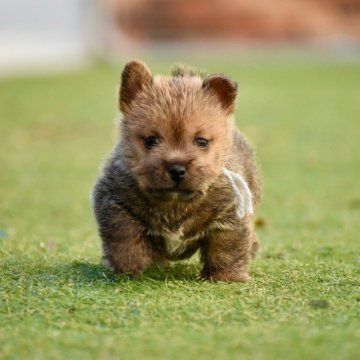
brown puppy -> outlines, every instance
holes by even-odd
[[[204,78],[191,71],[178,68],[169,77],[159,76],[153,77],[146,65],[134,60],[124,67],[120,92],[120,108],[123,114],[120,140],[110,157],[94,189],[94,209],[103,243],[104,261],[117,273],[138,274],[152,264],[162,265],[171,260],[180,260],[190,257],[199,248],[203,265],[202,278],[217,281],[237,281],[244,282],[249,279],[246,268],[248,261],[255,255],[258,245],[254,231],[254,215],[247,213],[241,218],[237,212],[239,199],[224,172],[224,168],[237,173],[245,180],[251,192],[254,205],[258,204],[260,197],[260,188],[257,170],[252,150],[245,139],[234,126],[232,115],[234,111],[237,85],[225,75],[211,75]]]

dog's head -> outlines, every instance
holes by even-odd
[[[161,201],[169,201],[173,200],[186,201],[205,194],[208,188],[220,174],[229,155],[232,139],[232,121],[237,85],[224,75],[211,75],[205,78],[186,72],[179,72],[168,77],[160,76],[153,77],[146,65],[140,62],[134,61],[126,65],[123,71],[119,97],[120,109],[123,113],[121,145],[133,175],[137,180],[140,188],[147,194]]]

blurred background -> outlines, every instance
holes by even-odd
[[[273,0],[269,1],[255,0],[58,0],[1,0],[0,5],[0,75],[11,75],[39,71],[43,72],[81,66],[96,58],[115,59],[119,57],[128,58],[151,52],[165,52],[182,51],[216,53],[219,48],[235,51],[270,51],[276,49],[299,49],[313,53],[335,56],[357,57],[359,53],[360,29],[360,0]]]

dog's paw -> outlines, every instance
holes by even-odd
[[[252,279],[249,275],[248,273],[231,269],[232,270],[225,270],[214,272],[202,277],[203,279],[215,282],[237,282],[246,283],[251,281]]]

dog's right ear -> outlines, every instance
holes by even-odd
[[[150,71],[145,64],[139,61],[132,61],[127,63],[122,73],[122,77],[120,90],[119,95],[119,105],[120,109],[124,114],[127,113],[133,100],[135,99],[136,95],[140,92],[147,86],[151,85],[153,79],[152,75]]]
[[[205,91],[209,91],[216,96],[222,107],[225,111],[229,114],[233,113],[235,109],[235,101],[237,94],[237,84],[225,75],[217,74],[213,74],[215,75],[210,75],[204,79],[203,84],[203,88]]]

